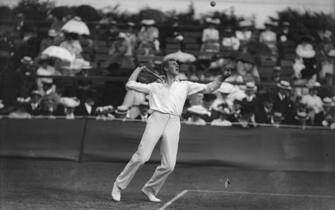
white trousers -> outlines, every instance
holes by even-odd
[[[161,163],[156,169],[153,175],[149,181],[145,184],[143,188],[147,191],[153,192],[156,195],[159,191],[165,182],[170,173],[174,170],[177,155],[179,138],[180,128],[180,118],[177,116],[162,113],[155,111],[150,116],[147,121],[146,127],[144,132],[140,143],[137,150],[133,155],[131,159],[117,178],[115,183],[119,188],[124,189],[128,186],[137,171],[145,162],[149,160],[153,150],[160,137],[162,137],[160,146],[161,158]]]

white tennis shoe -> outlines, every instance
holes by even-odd
[[[114,183],[112,192],[111,193],[112,199],[117,202],[119,202],[121,199],[121,189]]]
[[[141,191],[145,194],[149,201],[154,202],[161,202],[161,200],[155,196],[152,192],[146,191],[143,187]]]

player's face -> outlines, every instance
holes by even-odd
[[[177,76],[179,73],[179,64],[175,61],[169,61],[169,65],[168,68],[167,73],[173,75],[173,76]]]

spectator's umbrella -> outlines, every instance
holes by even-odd
[[[182,63],[190,63],[196,61],[196,57],[194,55],[187,53],[185,53],[179,50],[178,52],[177,50],[177,52],[166,55],[163,60],[168,60],[173,59],[178,61]]]
[[[63,31],[70,33],[75,33],[81,35],[90,35],[90,32],[88,27],[79,17],[75,17],[67,22],[62,28]]]
[[[81,5],[74,9],[77,16],[79,16],[83,20],[87,22],[94,21],[96,21],[100,19],[98,12],[95,8],[89,5]]]
[[[72,62],[74,60],[74,56],[66,49],[58,46],[50,46],[41,53],[42,55],[46,55],[50,57],[53,57],[58,58],[62,60]]]

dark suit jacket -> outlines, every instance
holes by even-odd
[[[96,115],[96,110],[97,106],[95,105],[92,106],[92,110],[91,113],[88,113],[86,107],[85,108],[85,103],[81,103],[78,107],[76,107],[74,112],[75,116],[96,116],[97,114]]]
[[[285,124],[294,124],[295,120],[294,118],[295,114],[295,107],[293,102],[287,97],[285,97],[282,101],[280,98],[278,94],[277,93],[274,97],[273,108],[273,112],[279,112],[283,114],[284,119],[282,123]]]

